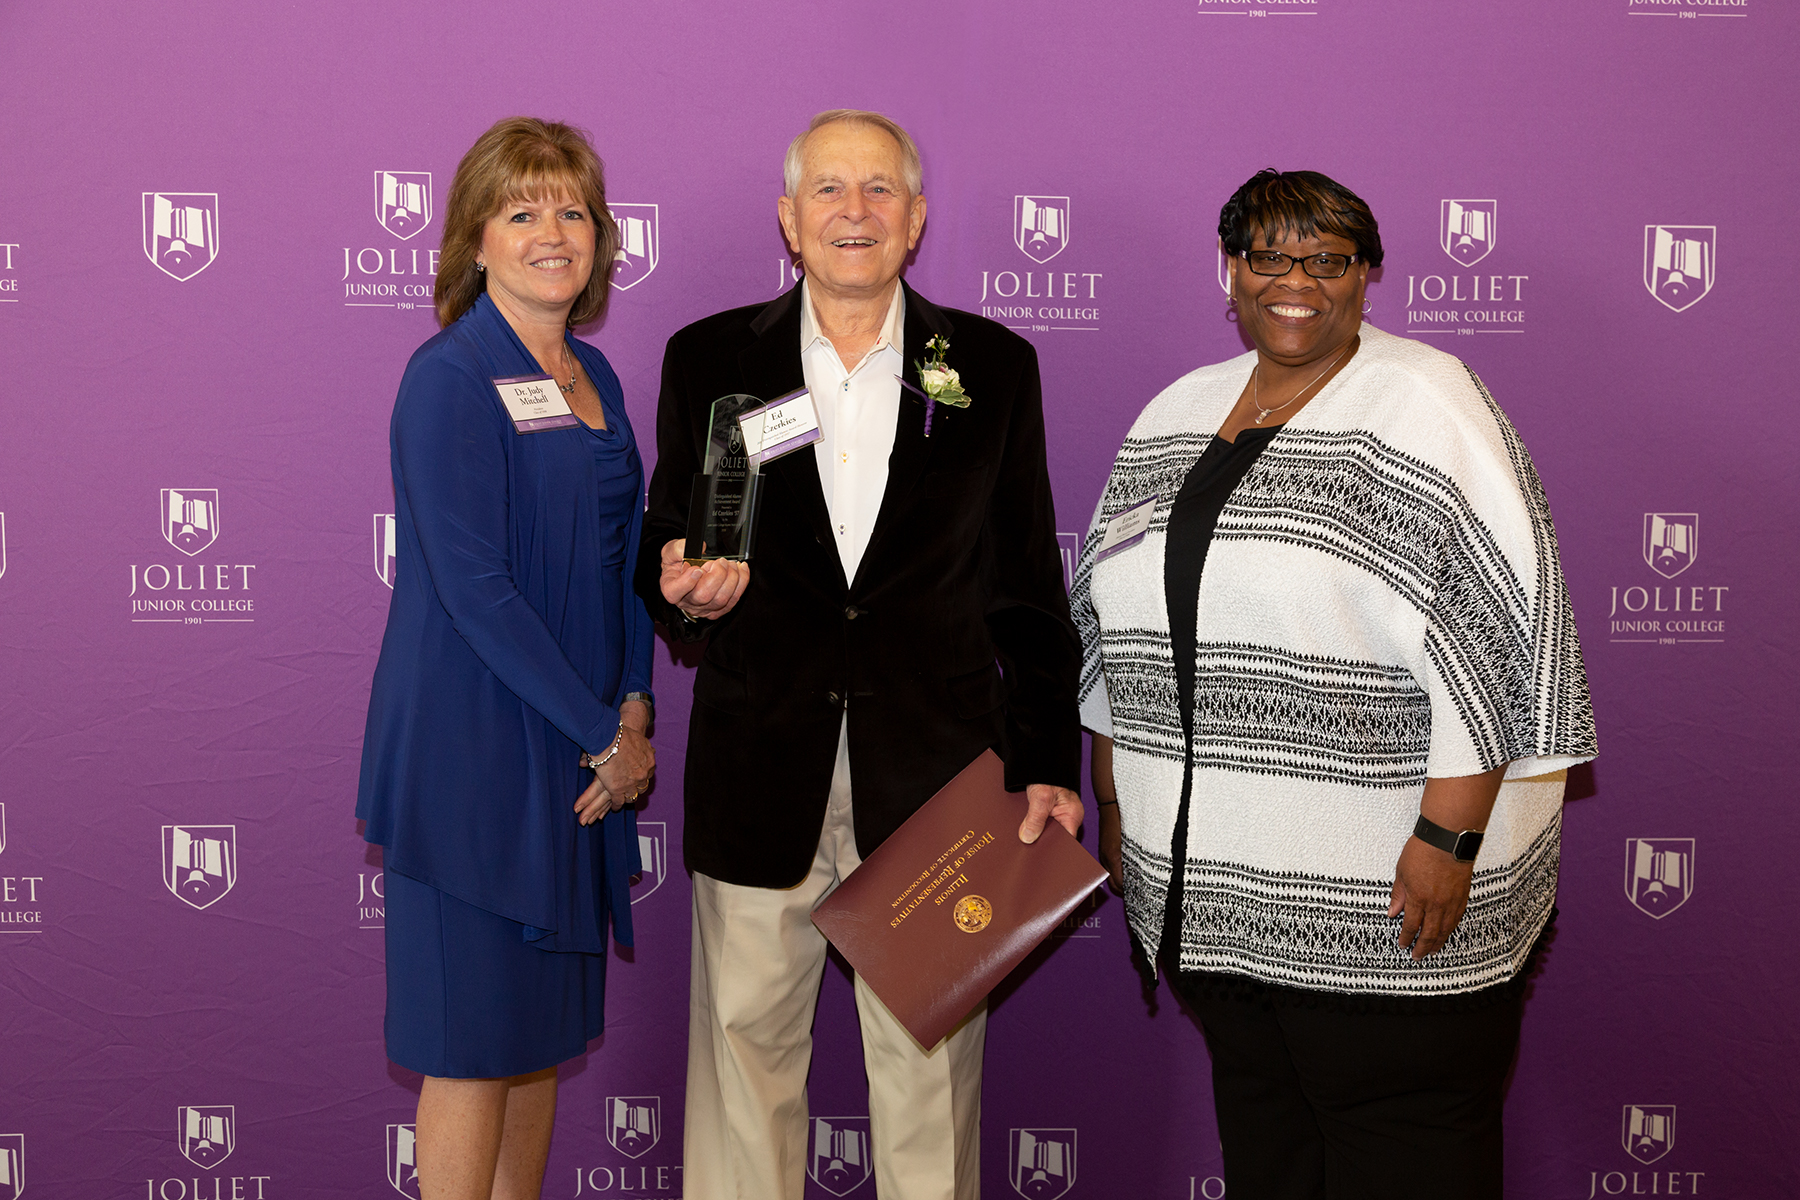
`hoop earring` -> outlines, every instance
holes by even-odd
[[[1238,321],[1238,303],[1235,294],[1229,294],[1228,298],[1226,318],[1228,322],[1235,323]]]
[[[1365,298],[1361,309],[1362,315],[1367,315],[1372,309],[1372,302]]]

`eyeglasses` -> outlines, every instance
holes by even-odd
[[[1357,262],[1358,256],[1329,253],[1318,253],[1303,258],[1269,250],[1258,250],[1241,253],[1253,273],[1262,276],[1284,276],[1290,272],[1294,264],[1299,264],[1309,277],[1320,279],[1333,279],[1342,277],[1352,263]]]

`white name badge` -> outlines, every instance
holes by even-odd
[[[1096,554],[1096,563],[1138,544],[1145,538],[1153,518],[1158,497],[1153,495],[1138,504],[1117,515],[1108,522],[1101,542]]]
[[[809,391],[803,389],[778,398],[761,407],[742,414],[739,418],[747,454],[759,466],[820,440],[822,433],[815,405]]]
[[[517,430],[520,434],[575,425],[580,421],[572,412],[555,380],[549,374],[494,378],[493,383]]]

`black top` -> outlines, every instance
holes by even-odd
[[[1171,508],[1166,534],[1164,584],[1177,685],[1177,697],[1186,750],[1181,791],[1171,854],[1171,882],[1158,956],[1173,969],[1178,969],[1188,826],[1193,774],[1193,734],[1199,587],[1215,526],[1225,504],[1281,426],[1245,428],[1234,442],[1215,436],[1188,474]]]

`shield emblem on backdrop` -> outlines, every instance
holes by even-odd
[[[189,556],[196,555],[210,546],[217,537],[219,529],[219,494],[217,489],[161,489],[161,520],[163,537],[176,549]]]
[[[178,1111],[178,1137],[182,1154],[199,1168],[211,1170],[229,1158],[235,1148],[235,1125],[234,1106],[183,1106]]]
[[[0,511],[0,578],[4,578],[6,564],[5,513]]]
[[[1661,919],[1678,909],[1691,897],[1694,884],[1695,838],[1634,838],[1627,840],[1626,894],[1634,906],[1654,918]]]
[[[1073,573],[1081,552],[1083,534],[1058,531],[1056,535],[1065,578],[1065,591],[1073,588]]]
[[[411,238],[429,225],[432,217],[431,174],[427,172],[397,172],[378,170],[374,172],[376,213],[379,224],[390,233],[403,240]]]
[[[1644,518],[1643,559],[1658,575],[1672,579],[1688,569],[1697,557],[1697,540],[1698,518],[1695,513],[1646,513]]]
[[[630,1158],[639,1158],[656,1145],[660,1137],[660,1096],[633,1096],[629,1097],[607,1097],[605,1102],[607,1118],[607,1140],[616,1150]]]
[[[386,1155],[388,1179],[393,1189],[414,1200],[420,1200],[416,1148],[416,1126],[412,1124],[387,1124],[386,1129]]]
[[[1015,243],[1019,249],[1035,262],[1045,263],[1065,249],[1069,237],[1070,201],[1068,197],[1032,196],[1016,195],[1015,199],[1014,220]]]
[[[1682,312],[1703,298],[1713,286],[1716,244],[1716,226],[1646,225],[1645,231],[1644,283],[1657,300],[1675,312]]]
[[[631,901],[634,905],[656,891],[666,879],[667,849],[667,827],[665,822],[641,822],[637,824],[639,846],[642,869],[640,874],[634,878],[631,889]]]
[[[1628,1105],[1623,1106],[1622,1132],[1621,1137],[1623,1147],[1630,1156],[1646,1165],[1657,1161],[1671,1150],[1674,1142],[1676,1109],[1674,1105]]]
[[[237,865],[234,825],[164,825],[162,829],[163,868],[165,886],[175,896],[196,909],[205,909],[229,893],[235,884]]]
[[[620,246],[615,254],[611,285],[620,290],[627,290],[648,277],[655,269],[659,261],[660,243],[657,204],[614,204],[608,206],[619,230]]]
[[[22,1194],[24,1189],[24,1139],[22,1134],[0,1135],[0,1200],[14,1200]]]
[[[1076,1178],[1076,1129],[1011,1129],[1010,1136],[1009,1178],[1015,1192],[1028,1200],[1056,1200],[1070,1190]]]
[[[868,1116],[858,1117],[818,1117],[811,1121],[811,1145],[808,1157],[808,1177],[833,1196],[846,1196],[869,1180],[872,1170]]]
[[[1458,200],[1444,199],[1440,207],[1440,245],[1453,260],[1464,266],[1471,266],[1485,258],[1496,245],[1497,200]]]
[[[375,513],[373,517],[374,559],[377,577],[391,589],[394,583],[397,548],[396,519],[393,513]]]
[[[6,844],[5,815],[5,807],[3,802],[0,802],[0,853],[4,852]]]
[[[218,253],[218,198],[216,193],[175,193],[143,192],[143,244],[146,255],[155,266],[178,281],[186,281],[210,265]]]

